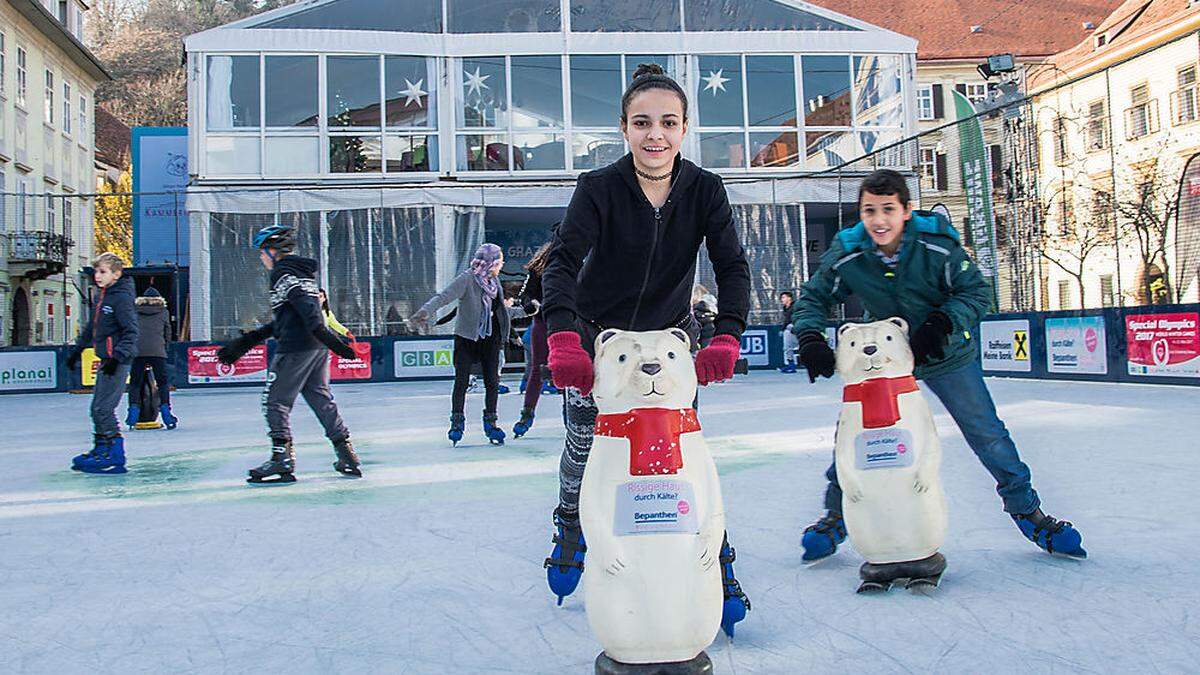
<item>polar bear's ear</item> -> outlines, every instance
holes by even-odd
[[[909,327],[908,323],[902,318],[898,317],[890,317],[887,321],[897,326],[907,335]]]
[[[622,331],[614,329],[608,329],[603,331],[598,335],[594,344],[594,351],[598,357],[603,350],[604,344],[621,333]]]
[[[857,327],[857,324],[852,323],[844,323],[838,328],[837,335],[839,339],[848,331]]]
[[[671,328],[667,331],[681,342],[686,347],[690,348],[691,342],[691,338],[684,330],[677,328]]]

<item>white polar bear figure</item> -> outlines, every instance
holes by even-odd
[[[588,620],[606,655],[619,663],[636,664],[688,661],[698,656],[715,638],[722,616],[723,590],[718,559],[725,529],[723,505],[717,472],[692,408],[697,386],[688,333],[678,329],[646,332],[604,331],[597,338],[593,395],[599,412],[593,444],[582,481],[579,507],[580,521],[588,549],[588,563],[583,576]]]
[[[945,539],[947,512],[939,478],[941,451],[931,412],[913,377],[913,356],[907,339],[908,325],[903,319],[894,318],[865,324],[845,324],[839,329],[836,357],[838,371],[844,381],[843,404],[837,427],[835,458],[838,481],[843,492],[842,507],[846,530],[855,549],[871,564],[877,565],[923,560],[935,555]]]

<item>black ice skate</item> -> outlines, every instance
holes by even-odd
[[[893,583],[902,580],[906,581],[905,588],[917,590],[925,588],[936,588],[946,567],[946,558],[939,552],[921,560],[882,564],[864,563],[860,568],[860,578],[862,582],[858,588],[857,593],[885,592],[890,589]]]
[[[259,466],[249,470],[247,482],[253,484],[276,484],[291,483],[297,481],[294,475],[295,463],[295,454],[291,441],[277,441],[273,443],[271,458]]]
[[[344,476],[357,478],[362,476],[359,459],[349,439],[348,438],[334,444],[334,448],[338,458],[333,467]]]

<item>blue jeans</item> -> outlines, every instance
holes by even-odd
[[[1012,514],[1027,514],[1040,507],[1040,501],[1036,492],[1032,487],[1030,469],[1021,459],[1004,423],[998,418],[994,403],[986,386],[980,364],[975,360],[953,371],[924,380],[924,384],[936,395],[955,421],[970,447],[997,482],[997,492],[1003,501],[1005,511]],[[825,499],[826,510],[841,512],[842,493],[837,481],[835,462],[827,469],[826,476],[829,481]]]

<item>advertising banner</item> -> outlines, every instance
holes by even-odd
[[[331,353],[329,363],[331,380],[335,381],[358,380],[368,380],[372,377],[371,356],[371,345],[367,342],[354,342],[350,344],[358,356],[354,359],[344,359],[336,354]]]
[[[257,345],[231,366],[223,364],[217,359],[218,345],[188,347],[188,382],[192,384],[213,384],[237,382],[265,382],[267,378],[267,349],[265,345]]]
[[[54,351],[33,351],[31,352],[0,352],[0,390],[53,389],[57,386],[56,355]]]
[[[1193,312],[1179,313],[1127,315],[1126,320],[1127,356],[1128,374],[1137,376],[1200,377],[1200,334],[1197,327],[1200,314]]]
[[[1107,374],[1107,349],[1105,333],[1105,321],[1103,316],[1092,316],[1088,317],[1050,318],[1045,320],[1047,356],[1047,370],[1052,373],[1068,373]]]
[[[454,376],[453,359],[453,337],[449,338],[422,340],[402,340],[394,343],[394,372],[396,378]]]
[[[1019,320],[981,321],[981,339],[980,343],[982,368],[986,371],[1021,372],[1031,372],[1032,368],[1029,339],[1029,320]]]
[[[748,366],[765,366],[770,365],[768,347],[768,331],[764,329],[753,329],[744,331],[741,337],[741,357],[746,359]]]
[[[174,264],[187,267],[189,258],[189,241],[184,193],[188,185],[187,127],[134,127],[131,142],[134,193],[132,215],[134,258],[134,265]]]

